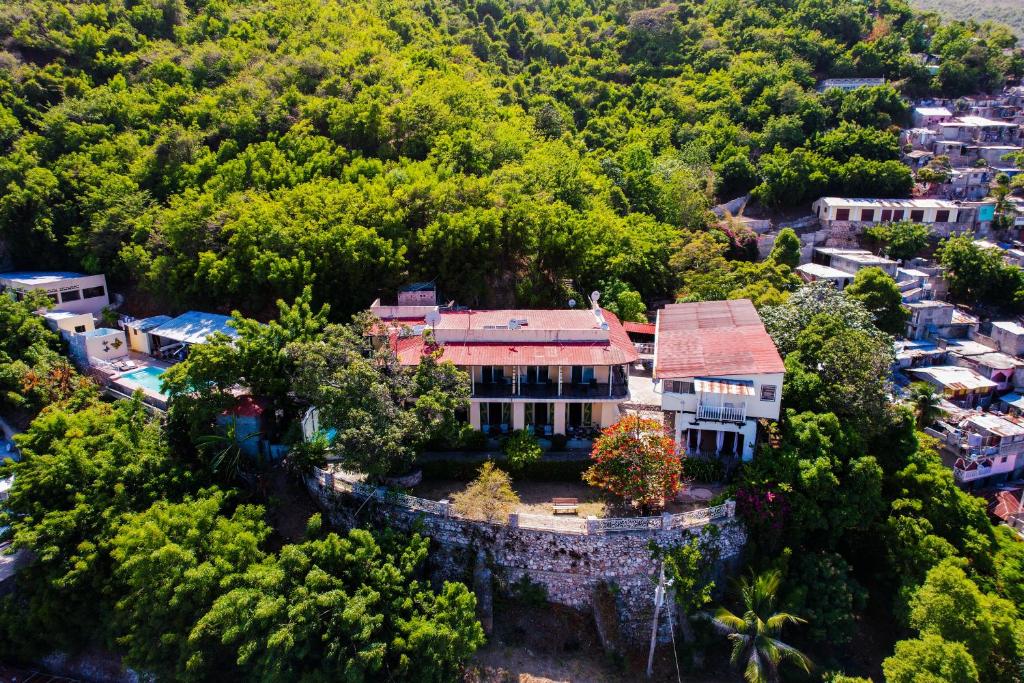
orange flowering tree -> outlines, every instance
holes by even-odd
[[[681,463],[674,440],[666,434],[663,425],[658,421],[629,415],[604,430],[595,442],[591,454],[593,464],[583,475],[584,480],[591,485],[603,489],[628,500],[634,505],[644,510],[661,509],[665,499],[678,491],[680,484]]]

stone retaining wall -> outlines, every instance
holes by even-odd
[[[651,559],[650,542],[665,547],[675,545],[693,535],[707,533],[700,528],[585,535],[541,531],[431,515],[372,499],[365,500],[343,492],[322,488],[311,478],[306,484],[332,524],[347,529],[356,526],[388,526],[406,531],[416,531],[432,539],[431,572],[435,579],[458,580],[472,586],[473,570],[479,551],[484,553],[499,590],[524,578],[545,588],[549,601],[587,611],[591,611],[593,594],[599,582],[607,581],[616,593],[621,635],[629,642],[642,643],[649,637],[653,612],[653,587],[658,565]],[[742,524],[734,518],[719,524],[720,574],[734,566],[747,538]]]

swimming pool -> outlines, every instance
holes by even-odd
[[[132,381],[157,394],[162,394],[161,389],[161,383],[160,376],[166,371],[162,368],[152,366],[148,366],[120,376],[120,379],[124,379]]]

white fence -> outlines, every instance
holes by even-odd
[[[664,514],[652,517],[608,518],[543,515],[513,513],[508,516],[508,525],[525,529],[584,535],[600,535],[630,532],[664,531],[699,527],[712,522],[728,520],[735,517],[735,500],[728,500],[724,504],[677,514]],[[328,490],[334,493],[345,493],[365,499],[372,498],[379,502],[445,518],[459,518],[447,500],[435,501],[407,495],[385,488],[348,481],[329,472],[315,467],[311,480],[319,488]]]

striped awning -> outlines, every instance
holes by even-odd
[[[695,378],[694,383],[694,387],[697,392],[751,396],[755,395],[754,385],[752,381],[744,380],[731,380],[711,378]]]

